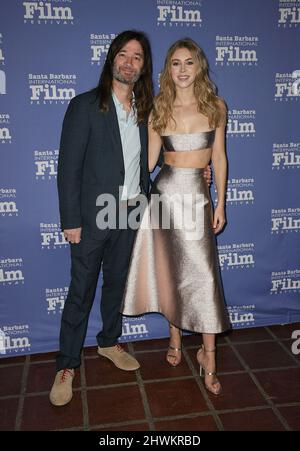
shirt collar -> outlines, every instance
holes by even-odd
[[[123,105],[119,100],[114,91],[112,89],[112,96],[116,106],[120,107],[119,108],[123,109]],[[132,93],[132,106],[134,110],[135,104],[135,95],[133,90]]]

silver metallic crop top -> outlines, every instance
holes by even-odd
[[[215,130],[208,131],[200,132],[197,133],[183,134],[163,135],[161,136],[163,145],[165,151],[186,151],[199,150],[211,147],[214,141],[215,135]]]

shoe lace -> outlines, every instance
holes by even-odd
[[[71,375],[73,374],[71,370],[69,369],[64,369],[61,374],[61,381],[62,383],[66,381],[66,378],[69,376],[67,375]]]
[[[124,352],[124,351],[123,347],[119,344],[117,344],[116,347],[119,352]]]

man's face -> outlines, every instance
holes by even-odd
[[[114,61],[113,72],[113,77],[120,82],[125,84],[132,85],[137,82],[141,74],[142,69],[144,64],[144,57],[143,50],[139,42],[135,40],[129,40],[120,50],[115,57]]]

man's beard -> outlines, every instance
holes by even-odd
[[[139,79],[141,74],[140,72],[132,74],[131,78],[127,78],[123,76],[116,66],[115,64],[113,67],[113,78],[122,83],[129,85],[135,84]]]

